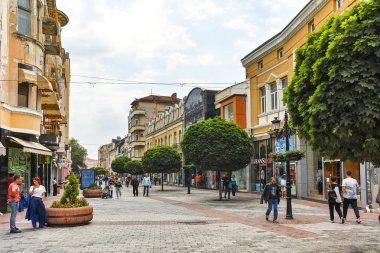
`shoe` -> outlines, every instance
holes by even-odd
[[[341,220],[341,224],[344,224],[345,222],[345,220],[342,216]]]
[[[333,223],[334,223],[334,220],[331,220],[328,222]]]
[[[269,217],[270,216],[266,215],[266,221],[269,221]]]
[[[278,221],[276,220],[273,221],[274,224],[278,224]]]
[[[359,217],[356,221],[356,223],[361,224],[361,221]]]
[[[21,233],[23,231],[19,230],[11,230],[10,233]]]

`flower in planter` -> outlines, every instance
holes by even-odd
[[[79,192],[79,182],[76,176],[72,173],[68,178],[68,183],[65,188],[63,195],[60,201],[54,201],[51,207],[54,208],[72,208],[88,206],[89,205],[86,199],[84,198],[78,198]]]

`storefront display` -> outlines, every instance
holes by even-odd
[[[29,153],[23,152],[23,150],[18,148],[9,148],[8,163],[8,173],[16,175],[16,174],[21,175],[23,179],[23,183],[20,187],[21,192],[22,191],[28,191],[29,181],[30,183],[31,171],[31,154]]]

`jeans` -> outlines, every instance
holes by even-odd
[[[138,196],[138,186],[133,186],[133,194],[134,196]]]
[[[225,199],[228,193],[228,199],[230,199],[231,189],[227,187],[225,191],[225,197],[224,195]]]
[[[359,209],[358,211],[357,203],[357,199],[348,199],[344,198],[343,203],[343,218],[346,219],[349,205],[351,205],[351,206],[353,209],[357,218],[360,218]]]
[[[269,216],[272,210],[272,206],[274,210],[274,220],[277,220],[278,214],[278,199],[269,199],[268,202],[268,208],[266,214],[268,216]]]
[[[334,221],[334,207],[339,216],[339,218],[342,218],[342,212],[340,208],[341,207],[341,203],[339,203],[329,202],[330,219],[332,221]]]
[[[116,193],[118,199],[120,195],[121,198],[121,192],[120,187],[115,187],[116,189]]]
[[[8,203],[11,209],[10,224],[10,229],[11,231],[15,231],[16,229],[16,218],[19,206],[19,201],[12,201]]]
[[[149,187],[151,186],[144,186],[143,196],[145,196],[145,193],[148,197],[149,195]]]

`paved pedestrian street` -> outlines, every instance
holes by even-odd
[[[244,193],[240,193],[230,201],[217,201],[218,192],[208,190],[193,190],[191,195],[186,194],[186,189],[182,188],[165,186],[166,190],[162,193],[157,186],[152,189],[150,197],[133,197],[131,188],[122,188],[122,199],[89,199],[90,204],[94,206],[94,219],[89,225],[77,227],[49,227],[45,229],[33,231],[30,224],[19,217],[18,226],[24,232],[20,234],[9,234],[8,225],[3,218],[0,227],[0,252],[150,252],[256,252],[380,252],[380,225],[375,214],[362,214],[362,224],[356,224],[352,215],[354,211],[349,211],[349,221],[345,224],[329,223],[327,205],[303,200],[293,200],[293,212],[295,219],[290,221],[284,219],[286,203],[282,201],[279,207],[279,224],[265,221],[265,205],[259,205],[259,195]]]

